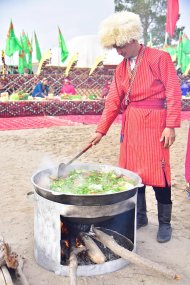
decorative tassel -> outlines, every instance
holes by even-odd
[[[120,143],[122,143],[124,138],[124,134],[121,133],[120,136]]]

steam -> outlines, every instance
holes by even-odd
[[[49,189],[50,184],[50,180],[49,175],[50,177],[50,172],[45,172],[42,170],[51,170],[51,176],[53,176],[57,177],[57,173],[58,169],[57,167],[57,163],[50,158],[50,157],[46,155],[46,156],[43,157],[41,162],[38,168],[37,172],[39,172],[43,171],[43,173],[39,178],[37,182],[38,186],[42,187],[43,188]]]
[[[50,157],[46,156],[44,157],[43,157],[38,169],[38,171],[45,169],[55,169],[57,167],[57,163],[53,161]]]

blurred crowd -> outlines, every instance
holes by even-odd
[[[180,81],[182,96],[190,96],[190,74],[186,75],[188,76],[183,75],[179,70],[178,72],[178,76]]]

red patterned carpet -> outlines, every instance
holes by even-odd
[[[22,117],[0,118],[0,131],[7,130],[29,129],[41,128],[45,128],[57,126],[67,126],[82,125],[95,124],[99,121],[100,115],[68,115],[66,116],[34,116]],[[190,120],[190,111],[182,111],[182,120]],[[121,115],[119,115],[114,122],[116,124],[121,122]]]

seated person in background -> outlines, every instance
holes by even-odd
[[[188,81],[184,81],[181,86],[181,88],[182,96],[186,96],[188,94],[189,86],[187,82]]]
[[[43,78],[42,81],[37,84],[34,89],[32,93],[32,97],[39,97],[44,98],[48,96],[49,88],[48,84],[48,80],[47,78]]]
[[[60,95],[65,94],[71,95],[75,95],[76,93],[76,91],[69,78],[65,78],[64,81],[64,83],[60,91]]]
[[[111,80],[106,81],[108,82],[103,86],[102,92],[100,96],[100,98],[105,99],[109,91],[111,83]]]

